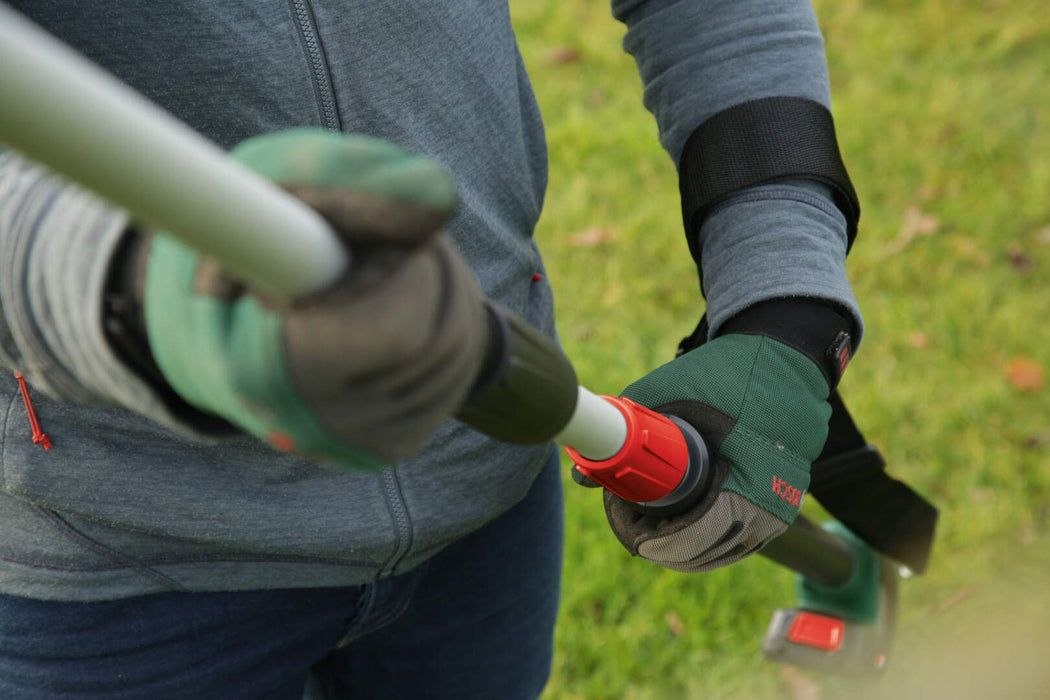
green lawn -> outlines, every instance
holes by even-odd
[[[771,610],[793,604],[792,575],[759,558],[699,577],[666,572],[627,555],[606,528],[598,494],[569,484],[567,561],[551,698],[798,697],[1039,697],[1050,696],[1050,669],[1042,665],[1050,643],[1050,389],[1050,81],[1050,13],[1037,1],[987,2],[818,0],[815,4],[826,35],[839,140],[862,202],[861,233],[848,264],[868,324],[865,341],[841,389],[860,426],[885,453],[891,469],[937,502],[943,511],[938,542],[928,576],[904,582],[897,650],[882,681],[873,687],[808,674],[808,681],[761,660],[760,641]],[[691,330],[702,309],[694,268],[683,243],[674,167],[657,143],[655,123],[640,103],[640,83],[632,61],[620,48],[623,29],[598,0],[520,0],[511,4],[522,47],[547,121],[551,160],[550,189],[538,236],[557,295],[560,331],[584,385],[609,394],[671,357],[679,338]]]

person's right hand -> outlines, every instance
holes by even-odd
[[[605,501],[607,518],[614,533],[628,551],[672,570],[695,573],[729,565],[755,552],[785,531],[798,515],[810,480],[810,469],[825,444],[831,410],[829,395],[849,358],[850,319],[822,303],[804,299],[782,299],[759,304],[734,317],[724,327],[728,332],[656,369],[626,388],[623,395],[649,408],[684,420],[703,436],[713,457],[715,487],[686,511],[668,517],[637,512],[633,506],[607,491]]]
[[[230,279],[217,265],[167,235],[157,234],[148,250],[144,286],[145,320],[151,352],[165,379],[179,396],[199,410],[219,416],[282,449],[320,457],[349,468],[372,468],[416,453],[438,425],[456,413],[479,375],[485,351],[487,327],[482,294],[472,273],[439,226],[449,217],[456,203],[454,184],[439,166],[382,140],[315,130],[294,130],[252,138],[234,149],[233,156],[253,170],[277,182],[319,211],[351,250],[353,263],[345,276],[332,287],[310,297],[289,302],[263,298]]]

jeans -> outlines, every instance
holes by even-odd
[[[264,698],[300,700],[309,677],[312,698],[536,698],[549,678],[561,569],[563,522],[561,482],[555,453],[523,501],[481,529],[464,537],[412,572],[357,587],[159,594],[111,601],[82,603],[0,596],[0,699],[116,698],[192,698]]]

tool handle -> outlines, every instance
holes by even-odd
[[[566,451],[572,459],[578,472],[630,503],[639,511],[649,514],[669,516],[685,511],[702,498],[713,482],[713,470],[705,443],[695,428],[679,418],[660,414],[624,397],[603,396],[603,400],[617,409],[625,426],[625,438],[617,449],[609,456],[587,453],[572,444],[566,444]]]
[[[577,409],[578,397],[576,374],[572,365],[556,342],[504,308],[487,302],[486,307],[489,324],[489,336],[485,364],[470,396],[457,415],[459,419],[495,439],[516,444],[538,444],[552,440],[570,420]]]
[[[564,446],[580,472],[646,513],[670,515],[687,509],[704,495],[714,477],[705,443],[694,428],[681,419],[662,415],[624,397],[596,396],[577,384],[575,370],[556,342],[502,307],[488,303],[489,346],[483,371],[472,393],[456,417],[497,440],[519,444],[537,444],[554,439]]]

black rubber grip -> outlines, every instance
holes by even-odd
[[[578,384],[574,369],[557,342],[542,333],[511,312],[490,303],[487,307],[490,327],[490,341],[486,364],[471,395],[457,415],[461,421],[497,440],[515,444],[538,444],[549,441],[562,431],[572,417],[577,404]]]

